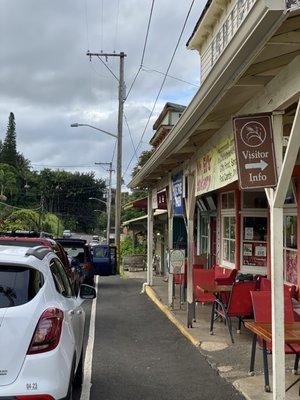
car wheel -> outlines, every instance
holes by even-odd
[[[81,387],[83,382],[84,371],[83,358],[83,349],[82,349],[80,358],[77,369],[74,379],[74,386],[77,388]]]

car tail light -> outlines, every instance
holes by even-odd
[[[52,350],[56,348],[59,342],[61,334],[63,318],[63,312],[56,308],[50,308],[45,310],[40,318],[35,330],[31,343],[28,350],[27,354],[31,355],[46,352]]]
[[[27,395],[29,396],[23,395],[25,396],[19,396],[13,397],[13,399],[20,400],[54,400],[54,398],[52,396],[48,395]]]
[[[89,270],[90,270],[94,267],[93,266],[92,262],[88,262],[84,263],[84,269]]]

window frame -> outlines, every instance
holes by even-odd
[[[73,287],[67,274],[59,258],[52,258],[49,263],[49,267],[52,277],[55,288],[57,293],[64,297],[69,299],[75,297],[75,293]],[[64,294],[65,290],[63,292],[58,289],[58,284],[56,279],[55,279],[52,267],[52,263],[56,264],[61,279],[62,279],[62,283],[65,289],[65,283],[63,278],[62,278],[61,271],[64,276],[68,286],[69,286],[69,295]]]

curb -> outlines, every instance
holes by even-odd
[[[182,334],[184,336],[196,347],[199,348],[202,342],[194,338],[185,326],[185,325],[180,322],[170,310],[167,306],[162,303],[156,293],[150,286],[146,285],[145,286],[145,292],[147,295],[153,302],[166,316],[176,327]]]

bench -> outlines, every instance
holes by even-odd
[[[145,255],[126,255],[128,256],[123,256],[123,269],[128,271],[131,272],[139,270],[146,270],[147,266],[147,256]]]

